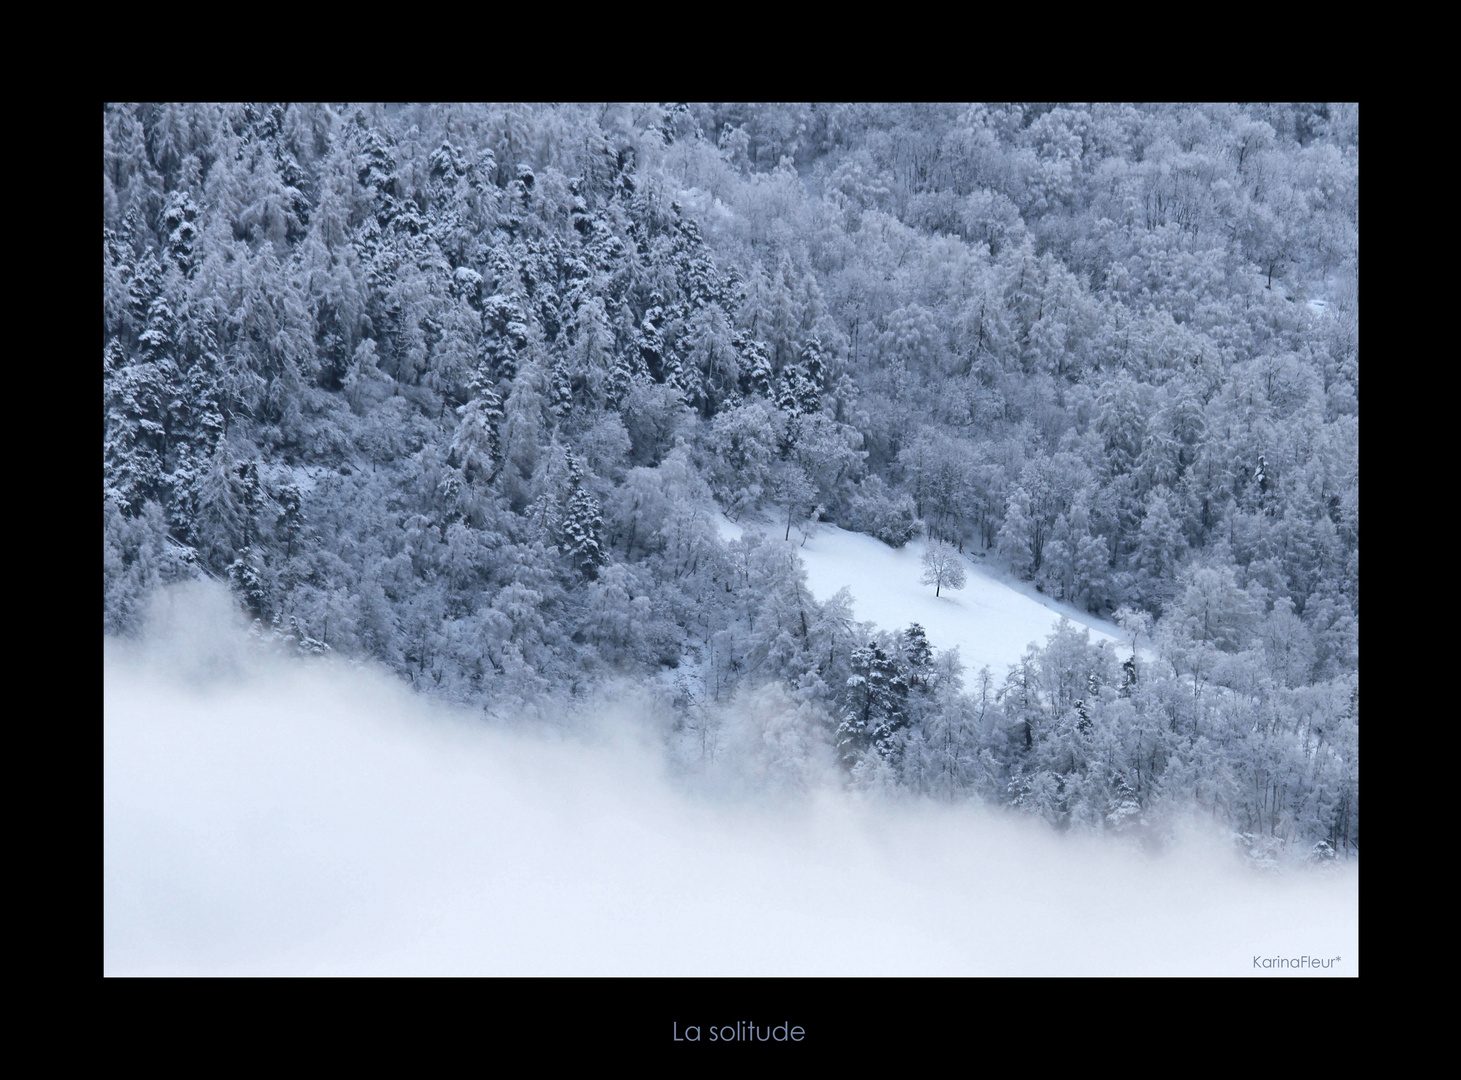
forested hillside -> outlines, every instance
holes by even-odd
[[[810,745],[831,746],[855,783],[1015,805],[1065,828],[1141,831],[1194,804],[1229,825],[1254,857],[1354,855],[1358,836],[1358,119],[1357,106],[896,105],[384,106],[108,105],[104,117],[104,630],[136,633],[151,589],[204,574],[226,581],[261,633],[300,649],[380,661],[422,690],[497,716],[529,716],[624,680],[659,688],[700,738],[737,694],[760,709],[768,774],[794,785]],[[791,543],[822,520],[901,546],[922,532],[1124,627],[1142,651],[1128,661],[1064,628],[1007,671],[965,671],[913,626],[893,635],[858,623],[845,597],[815,601]],[[727,543],[715,525],[720,511],[751,529]]]

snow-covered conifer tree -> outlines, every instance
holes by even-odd
[[[575,456],[570,452],[567,457],[568,467],[568,488],[560,527],[563,549],[577,572],[587,580],[594,580],[608,559],[602,540],[603,524],[598,503],[584,485],[585,477]]]

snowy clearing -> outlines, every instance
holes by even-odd
[[[825,524],[803,545],[796,529],[789,542],[797,550],[807,570],[808,583],[815,598],[824,602],[845,586],[853,596],[855,617],[894,632],[915,621],[923,625],[930,642],[938,649],[957,647],[968,672],[976,672],[987,664],[998,677],[1018,661],[1031,641],[1042,645],[1064,615],[1078,628],[1088,628],[1093,643],[1107,641],[1125,657],[1130,647],[1121,648],[1119,627],[1038,594],[1033,587],[1004,578],[983,566],[978,558],[964,558],[968,581],[964,589],[935,596],[933,587],[920,584],[925,540],[916,540],[897,550],[872,537]],[[774,526],[748,522],[734,523],[721,515],[717,518],[723,537],[737,538],[748,528],[764,528],[770,541],[785,542]]]

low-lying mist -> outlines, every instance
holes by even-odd
[[[1157,855],[1114,840],[1067,834],[970,804],[946,805],[845,792],[830,771],[774,786],[754,767],[688,774],[665,752],[664,721],[632,692],[574,717],[504,726],[434,704],[370,666],[280,656],[249,640],[221,589],[192,584],[163,594],[142,642],[104,642],[104,968],[107,974],[833,975],[1281,974],[1291,969],[1254,968],[1254,958],[1339,959],[1318,974],[1358,974],[1358,869],[1353,865],[1260,874],[1241,864],[1226,841],[1195,828]]]

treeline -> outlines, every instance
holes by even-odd
[[[104,618],[108,633],[134,629],[147,591],[180,575],[225,578],[261,626],[306,648],[377,657],[428,691],[502,712],[591,689],[610,676],[667,677],[690,718],[739,690],[777,686],[802,737],[835,743],[858,779],[1016,802],[1058,822],[1123,828],[1161,804],[1196,800],[1249,836],[1354,850],[1357,837],[1358,495],[1357,109],[1351,107],[547,106],[362,107],[109,105],[104,116]],[[819,519],[903,543],[919,531],[992,556],[1052,594],[1146,630],[1161,661],[1121,667],[1063,632],[1012,672],[968,678],[908,637],[879,638],[842,603],[812,601],[781,538]],[[727,545],[713,526],[716,507],[776,531]]]

